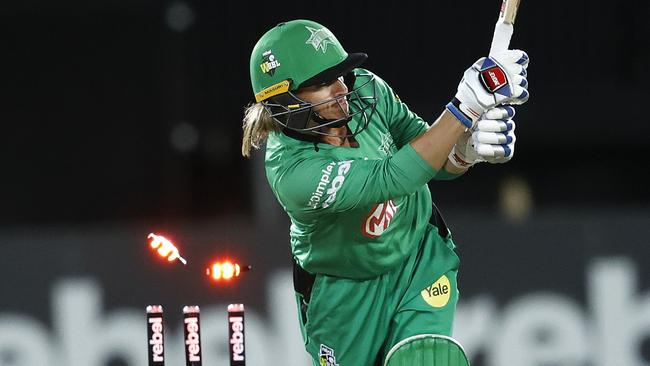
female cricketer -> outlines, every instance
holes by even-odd
[[[465,72],[454,97],[431,126],[411,111],[380,77],[360,67],[368,56],[362,53],[347,53],[331,31],[314,21],[294,20],[279,24],[263,35],[253,49],[250,60],[250,75],[255,102],[248,106],[244,117],[242,153],[246,156],[266,141],[265,167],[269,185],[291,221],[290,239],[294,262],[294,284],[302,333],[306,349],[316,365],[364,366],[385,365],[421,365],[430,364],[456,366],[469,364],[461,346],[451,336],[458,291],[456,280],[459,263],[451,233],[432,201],[427,181],[455,179],[477,162],[503,163],[513,158],[515,137],[512,105],[523,104],[528,98],[526,69],[529,57],[523,51],[509,50],[488,58],[481,58]]]

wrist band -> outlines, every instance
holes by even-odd
[[[473,123],[471,119],[466,116],[453,102],[449,102],[446,106],[446,109],[450,111],[462,124],[468,128],[472,128]]]
[[[448,160],[455,166],[458,168],[463,169],[467,169],[474,165],[474,162],[471,163],[467,162],[460,157],[456,152],[455,146],[450,152],[448,156]]]

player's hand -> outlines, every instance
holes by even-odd
[[[475,130],[472,134],[472,143],[474,150],[481,159],[490,163],[504,163],[512,159],[514,155],[516,138],[515,133],[515,123],[512,118],[516,112],[512,106],[505,106],[491,109],[487,111],[477,124]]]
[[[472,128],[484,112],[498,105],[511,104],[516,105],[525,103],[529,97],[527,75],[527,68],[529,61],[528,55],[522,50],[508,50],[487,58],[481,58],[471,67],[465,71],[463,78],[460,83],[454,99],[447,105],[447,109],[455,115],[467,128]]]
[[[509,106],[495,108],[488,110],[476,124],[473,130],[466,131],[459,139],[449,154],[449,160],[456,166],[460,168],[468,168],[479,162],[500,163],[504,163],[510,160],[514,155],[516,137],[514,133],[515,129],[515,123],[512,119],[515,113],[514,108]]]

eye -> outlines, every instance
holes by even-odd
[[[326,87],[331,85],[335,83],[338,79],[336,79],[326,82],[324,82],[318,85],[320,87]]]
[[[337,77],[337,78],[327,82],[322,83],[317,86],[322,87],[324,87],[332,85],[338,81],[339,81],[343,83],[344,81],[344,77],[342,76]]]

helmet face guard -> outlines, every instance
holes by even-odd
[[[377,102],[376,95],[376,84],[374,75],[367,73],[354,74],[350,73],[346,78],[346,84],[350,85],[349,92],[343,95],[316,103],[311,103],[300,99],[291,91],[272,97],[266,102],[262,102],[264,106],[276,123],[287,129],[306,135],[326,136],[349,137],[359,134],[367,127],[371,117],[375,110]],[[314,109],[319,106],[336,103],[346,116],[338,119],[326,119],[320,116]],[[347,135],[332,134],[322,131],[322,127],[341,127],[355,118],[358,122],[353,130],[349,129]],[[348,113],[341,105],[340,100],[346,100],[349,107]],[[359,85],[354,88],[355,83]]]

